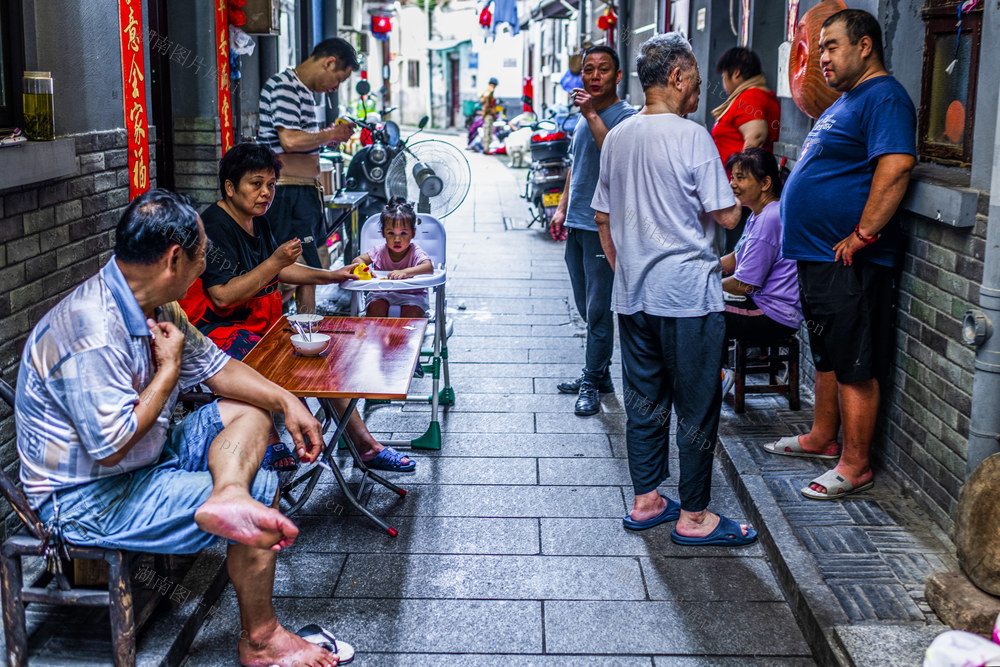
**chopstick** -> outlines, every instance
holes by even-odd
[[[339,334],[353,334],[357,332],[351,330],[328,330],[321,329],[313,332],[314,333]],[[295,332],[295,330],[286,326],[283,330],[289,332]]]

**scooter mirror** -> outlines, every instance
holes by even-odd
[[[429,121],[429,117],[427,116],[423,116],[420,121],[419,120],[418,126],[421,130],[425,128]]]
[[[360,80],[356,85],[355,89],[358,94],[362,96],[369,94],[371,90],[371,86],[367,80]]]

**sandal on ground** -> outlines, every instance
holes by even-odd
[[[714,546],[733,547],[744,546],[754,543],[757,539],[757,531],[747,525],[747,534],[744,535],[740,523],[719,514],[719,523],[711,533],[702,537],[681,536],[675,528],[671,533],[671,539],[674,543],[685,546]]]
[[[293,472],[298,469],[299,463],[297,459],[284,443],[278,442],[267,447],[265,454],[261,462],[261,467],[267,470],[272,470],[280,473],[287,472]]]
[[[666,501],[666,505],[661,513],[647,520],[638,521],[631,518],[630,514],[626,514],[623,518],[623,526],[627,529],[636,531],[651,528],[662,523],[677,520],[680,516],[681,507],[679,503],[662,495],[661,496]]]
[[[856,487],[845,478],[834,470],[830,470],[809,482],[826,488],[825,493],[814,490],[808,486],[801,489],[802,496],[814,500],[835,500],[873,487],[875,481],[871,480]]]
[[[773,454],[793,457],[810,458],[826,460],[838,460],[841,454],[827,454],[807,452],[801,446],[798,434],[781,438],[775,442],[764,444],[763,449],[769,453]]]
[[[336,639],[333,633],[315,624],[309,624],[295,633],[307,641],[318,645],[337,655],[339,659],[338,665],[344,665],[352,661],[355,653],[354,649],[350,644]]]
[[[409,472],[414,470],[416,466],[416,462],[411,458],[409,463],[403,464],[401,459],[409,457],[400,453],[392,447],[386,446],[370,461],[363,461],[368,468],[380,470],[399,472]]]

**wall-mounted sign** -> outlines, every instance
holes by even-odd
[[[701,31],[705,30],[706,24],[707,8],[701,8],[697,11],[696,18],[696,30]]]
[[[119,0],[120,38],[122,59],[124,115],[128,144],[128,161],[130,192],[130,200],[149,190],[149,150],[144,63],[142,13],[142,0]]]

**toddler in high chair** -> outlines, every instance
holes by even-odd
[[[413,241],[416,234],[417,219],[411,205],[402,197],[393,197],[384,208],[380,216],[381,233],[386,242],[376,245],[352,261],[352,263],[362,262],[375,270],[388,272],[388,279],[399,280],[419,275],[433,273],[433,264],[426,252]],[[413,318],[425,317],[429,305],[427,289],[367,292],[365,314],[369,317],[387,317],[390,305],[400,306],[400,317]]]

